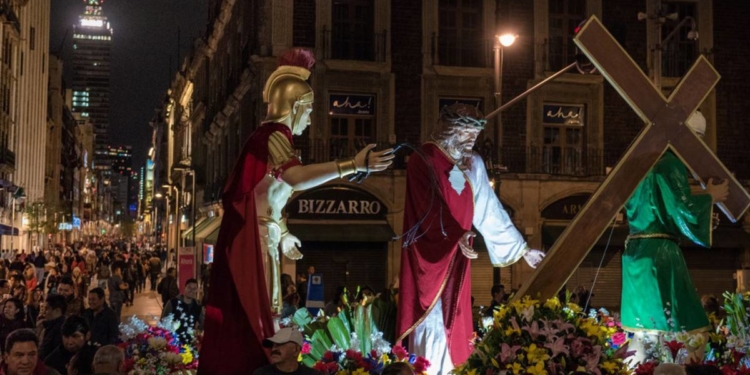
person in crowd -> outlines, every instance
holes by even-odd
[[[16,298],[23,301],[26,300],[28,293],[25,285],[14,285],[13,289],[11,294],[13,298]]]
[[[21,259],[20,255],[17,255],[11,263],[9,268],[11,271],[15,271],[18,273],[22,273],[26,267]]]
[[[60,295],[47,296],[44,312],[44,320],[41,321],[42,332],[40,335],[41,345],[39,349],[40,357],[44,358],[53,351],[62,340],[62,336],[61,329],[64,322],[67,305],[64,297]]]
[[[108,284],[108,280],[111,275],[110,264],[108,258],[106,258],[106,255],[103,255],[101,260],[99,263],[97,272],[98,288],[106,289]]]
[[[151,286],[151,291],[156,291],[157,283],[158,278],[161,270],[162,263],[158,257],[155,252],[149,260],[149,267]]]
[[[340,310],[340,309],[344,307],[345,300],[347,297],[347,291],[345,287],[341,286],[336,288],[336,293],[333,300],[326,305],[324,311],[326,316],[337,316]]]
[[[88,295],[89,308],[84,311],[83,316],[88,322],[91,332],[90,342],[101,345],[107,345],[116,343],[119,336],[119,319],[116,314],[105,302],[105,293],[103,289],[99,288],[93,288]]]
[[[88,289],[88,278],[86,274],[78,267],[72,269],[73,270],[71,279],[73,280],[74,290],[74,294],[77,299],[83,300],[87,293],[86,292]]]
[[[1,281],[0,279],[0,297],[4,300],[11,297],[11,285],[10,281],[6,279],[2,279]]]
[[[271,349],[270,365],[257,369],[252,375],[281,375],[285,374],[306,375],[320,375],[319,372],[306,366],[298,361],[303,342],[302,334],[297,329],[289,328],[282,328],[272,337],[268,338],[263,341],[264,346]]]
[[[134,268],[132,264],[133,260],[129,260],[121,264],[122,268],[123,281],[128,285],[128,288],[124,290],[125,301],[125,305],[132,306],[135,298],[134,291],[135,287],[135,283]]]
[[[66,366],[74,355],[82,349],[90,339],[90,332],[88,323],[82,316],[71,316],[66,319],[63,324],[61,329],[62,337],[62,341],[50,354],[45,357],[44,361],[45,365],[56,370],[61,373],[67,372]]]
[[[22,302],[15,298],[10,298],[3,303],[2,307],[2,315],[0,315],[0,352],[5,352],[4,343],[7,337],[15,330],[23,328],[28,328],[28,326],[24,319],[24,308]]]
[[[71,269],[71,273],[75,273],[75,269],[78,269],[80,272],[82,274],[86,272],[86,267],[85,262],[82,257],[78,254],[76,254],[73,258],[70,268]]]
[[[191,330],[202,326],[203,320],[202,308],[200,304],[197,300],[197,296],[199,287],[197,280],[191,278],[185,283],[184,293],[168,301],[164,306],[162,314],[162,318],[172,314],[175,322],[179,321],[180,325],[176,331],[178,338],[181,343],[191,343],[195,337]]]
[[[34,331],[27,329],[21,329],[13,332],[9,335],[5,342],[7,351],[3,356],[3,362],[0,366],[0,374],[7,375],[61,375],[57,370],[46,367],[41,359],[39,351],[39,341]]]
[[[99,346],[89,345],[87,344],[71,358],[67,366],[67,375],[88,375],[93,374],[92,362],[93,362],[95,353],[99,348]]]
[[[507,297],[505,292],[504,285],[500,284],[496,284],[491,288],[491,292],[492,300],[490,304],[484,312],[484,317],[492,317],[495,310],[497,308],[502,304],[507,302],[505,297]]]
[[[75,283],[71,277],[63,277],[58,285],[57,294],[63,296],[67,305],[66,316],[76,315],[80,315],[80,314],[84,307],[83,302],[81,298],[76,297],[75,292]]]
[[[95,374],[100,375],[121,375],[123,364],[125,359],[123,351],[119,348],[113,345],[107,345],[98,349],[94,357],[92,365]]]
[[[39,283],[43,282],[45,271],[45,264],[48,262],[43,250],[39,250],[36,254],[33,263],[34,269],[35,267],[36,278]]]
[[[414,370],[409,363],[403,362],[395,362],[385,367],[382,371],[381,375],[415,375]]]
[[[136,269],[136,292],[139,293],[143,292],[145,288],[147,269],[146,260],[144,259],[135,258],[134,262]]]
[[[31,291],[28,295],[26,302],[26,312],[25,310],[26,321],[30,327],[35,327],[37,322],[38,317],[40,313],[41,305],[43,298],[43,292],[41,287],[38,287]]]
[[[174,267],[170,267],[167,271],[167,276],[160,281],[157,288],[158,293],[160,294],[162,299],[162,303],[165,304],[172,299],[179,295],[179,289],[177,281],[176,273],[176,269]]]
[[[130,287],[122,280],[122,265],[118,262],[112,264],[112,276],[108,279],[109,297],[109,301],[110,305],[115,312],[119,322],[125,297],[124,291]]]
[[[48,267],[48,273],[45,279],[44,284],[44,295],[56,294],[60,279],[59,273],[56,266]]]
[[[5,259],[0,259],[0,279],[7,279],[9,275],[9,268],[8,270],[9,262]]]
[[[299,272],[296,279],[297,283],[297,292],[300,298],[299,306],[304,307],[306,306],[308,279],[306,274],[302,272]]]
[[[362,304],[367,300],[371,302],[376,298],[376,296],[373,289],[366,285],[362,287],[361,287],[356,297],[356,301]]]

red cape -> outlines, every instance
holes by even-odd
[[[254,189],[268,172],[268,139],[273,132],[281,132],[292,142],[291,130],[283,124],[270,123],[263,125],[250,136],[225,187],[222,200],[224,210],[210,278],[210,289],[206,308],[205,329],[199,360],[199,375],[240,375],[251,374],[255,369],[268,364],[267,354],[261,342],[274,334],[272,313],[266,283],[256,210]]]
[[[399,294],[399,301],[397,333],[400,341],[413,331],[431,311],[438,299],[442,297],[443,317],[451,358],[456,366],[468,359],[472,349],[470,343],[473,333],[471,298],[470,262],[459,250],[458,243],[461,237],[472,228],[474,205],[472,188],[467,178],[461,194],[456,193],[449,180],[450,171],[455,167],[452,161],[436,144],[428,143],[421,147],[425,159],[414,153],[410,158],[407,170],[407,182],[404,221],[404,233],[417,226],[416,240],[402,250]],[[433,188],[430,175],[434,171],[437,186],[433,199],[431,192]]]

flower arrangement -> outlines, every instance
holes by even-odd
[[[525,296],[521,301],[515,301],[500,307],[494,314],[484,338],[475,345],[475,349],[468,361],[455,369],[454,373],[459,375],[520,374],[542,375],[555,374],[569,374],[575,372],[586,372],[599,375],[627,374],[628,370],[623,360],[627,355],[627,338],[615,321],[604,314],[600,317],[585,316],[579,306],[571,303],[562,304],[558,298],[553,298],[543,303]]]
[[[724,320],[719,320],[712,316],[710,320],[714,326],[712,331],[692,333],[682,332],[663,334],[658,345],[654,345],[654,350],[647,353],[649,357],[635,368],[635,373],[639,375],[652,375],[656,367],[661,363],[673,363],[685,366],[707,366],[716,367],[723,375],[731,375],[750,374],[750,361],[746,355],[750,347],[750,294],[738,294],[726,292],[724,296],[724,303],[722,307],[726,316]]]
[[[118,345],[124,351],[126,359],[124,364],[125,372],[130,375],[146,375],[190,374],[194,374],[198,367],[197,350],[194,342],[188,343],[181,343],[177,338],[176,330],[180,323],[174,321],[171,315],[164,318],[155,326],[151,326],[134,316],[130,318],[128,322],[120,324],[121,337],[124,342]]]
[[[366,299],[361,303],[350,303],[344,298],[344,307],[336,317],[319,316],[314,318],[306,308],[298,309],[293,318],[294,324],[304,330],[305,340],[300,357],[300,361],[324,374],[333,375],[379,375],[387,365],[399,362],[408,362],[417,374],[425,374],[430,363],[425,359],[409,353],[401,346],[392,347],[374,323],[372,313],[372,299]]]

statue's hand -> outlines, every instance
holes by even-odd
[[[392,164],[392,160],[395,156],[392,148],[380,151],[373,151],[377,144],[370,144],[361,150],[354,158],[357,169],[360,172],[373,172],[382,171],[388,168]],[[369,170],[366,162],[366,158],[369,163]],[[367,156],[369,151],[369,159]]]
[[[478,254],[474,251],[469,239],[476,237],[476,233],[469,231],[462,236],[459,241],[459,246],[462,253],[465,256],[469,259],[478,259]]]
[[[539,250],[534,249],[530,249],[526,254],[523,255],[524,259],[530,267],[535,268],[540,264],[543,259],[545,255],[545,253]]]
[[[290,233],[288,233],[281,237],[281,248],[284,255],[290,259],[295,260],[300,260],[303,256],[298,249],[301,245],[300,240],[295,236]]]

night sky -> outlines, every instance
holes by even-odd
[[[178,41],[178,28],[180,32],[180,62],[191,51],[194,40],[205,33],[207,21],[207,0],[107,0],[102,7],[113,29],[111,68],[110,125],[110,142],[114,145],[133,145],[133,166],[137,171],[144,161],[151,141],[151,127],[147,124],[154,116],[154,110],[159,107],[177,67]],[[78,22],[78,16],[83,13],[85,7],[84,0],[52,0],[51,19],[50,52],[63,56],[66,82],[72,83],[72,72],[68,68],[72,63],[72,25]],[[63,46],[63,39],[68,29],[68,34]]]

